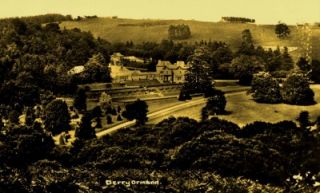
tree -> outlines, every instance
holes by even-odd
[[[18,168],[23,168],[31,163],[36,161],[42,159],[46,158],[54,146],[54,142],[51,136],[45,133],[43,129],[34,127],[33,128],[25,126],[18,125],[14,125],[8,129],[4,140],[1,148],[0,149],[0,162]]]
[[[25,22],[18,18],[15,18],[11,20],[11,23],[16,33],[20,35],[25,35],[27,31],[28,26],[27,26],[26,22]]]
[[[293,69],[294,65],[293,59],[292,58],[288,52],[288,48],[286,47],[284,47],[284,50],[281,57],[281,64],[279,70],[289,71],[289,70]]]
[[[10,111],[10,112],[8,116],[10,123],[17,124],[19,124],[19,112],[15,110],[14,110]]]
[[[67,104],[63,101],[58,99],[56,99],[51,102],[45,107],[45,113],[44,124],[47,130],[51,132],[52,132],[53,135],[56,135],[62,132],[70,130],[70,124],[69,126],[70,121],[70,117]]]
[[[121,111],[122,110],[120,105],[118,105],[117,109],[117,113],[120,113]]]
[[[298,123],[299,121],[300,128],[302,128],[307,129],[310,125],[311,124],[309,120],[309,112],[307,111],[304,111],[300,112],[300,113],[297,119]]]
[[[267,72],[260,72],[256,74],[254,74],[251,86],[251,90],[253,99],[257,102],[268,103],[277,103],[282,102],[282,98],[281,96],[279,82],[274,78]]]
[[[228,45],[224,44],[223,44],[218,47],[219,48],[213,49],[212,50],[212,54],[210,54],[210,73],[212,77],[219,78],[217,77],[226,78],[228,75],[228,73],[225,73],[222,69],[221,71],[221,66],[223,69],[223,65],[231,63],[231,62],[233,58],[233,54],[231,50]],[[209,47],[210,49],[210,45],[209,43]]]
[[[78,127],[75,133],[75,136],[80,139],[87,140],[91,139],[96,138],[96,136],[95,129],[91,126],[91,122],[92,118],[90,113],[85,113],[81,119],[81,122],[79,128]]]
[[[181,24],[183,25],[170,25],[168,29],[168,39],[172,40],[176,40],[189,39],[187,38],[191,37],[191,32],[189,26],[187,25]]]
[[[189,91],[190,91],[190,94],[195,93],[204,93],[208,87],[212,87],[212,77],[208,76],[210,75],[209,65],[207,61],[209,60],[208,55],[209,57],[209,52],[208,48],[204,46],[201,46],[196,49],[195,50],[194,52],[189,58],[190,67],[187,72],[186,77],[186,83],[185,81],[184,88]]]
[[[290,34],[290,30],[288,26],[284,23],[279,22],[275,27],[275,33],[279,39],[280,38],[283,39],[289,36]]]
[[[246,44],[247,45],[251,45],[253,44],[253,40],[251,32],[249,29],[246,29],[242,31],[242,42]]]
[[[129,120],[136,120],[136,124],[139,125],[144,125],[145,123],[148,119],[147,115],[148,111],[148,106],[146,102],[139,99],[134,102],[125,106],[125,111],[121,115]]]
[[[100,117],[102,117],[102,111],[100,106],[96,106],[91,110],[91,114],[93,118]]]
[[[44,29],[48,31],[49,32],[57,32],[55,33],[60,32],[60,27],[58,23],[49,23],[47,24],[46,24]]]
[[[86,111],[87,107],[86,100],[87,99],[86,90],[82,88],[80,88],[77,90],[76,97],[75,95],[73,105],[77,110],[82,111]]]
[[[81,74],[83,81],[88,82],[109,82],[111,81],[110,70],[108,67],[108,63],[107,65],[106,60],[104,57],[101,53],[99,53],[92,56],[85,65],[85,71],[82,73]]]
[[[312,60],[311,65],[311,79],[317,83],[320,83],[320,75],[319,77],[320,71],[320,61],[318,60]]]
[[[98,128],[102,128],[102,126],[101,117],[96,117],[95,122],[96,120],[96,126],[94,127]]]
[[[180,101],[190,100],[191,99],[190,92],[189,94],[190,90],[189,92],[185,87],[186,86],[183,86],[180,91],[178,99]]]
[[[268,51],[266,55],[266,62],[267,62],[266,66],[266,70],[270,72],[279,71],[282,63],[282,56],[279,45],[278,47],[277,45],[277,49],[273,51],[270,48]]]
[[[308,61],[306,58],[302,57],[300,57],[297,63],[297,65],[301,71],[305,72],[306,73],[310,71],[312,66]]]
[[[209,113],[207,108],[205,106],[203,109],[202,107],[201,114],[201,121],[204,121],[208,120],[209,116]]]
[[[40,95],[39,93],[39,89],[36,85],[36,83],[35,79],[30,72],[21,72],[15,78],[8,81],[6,81],[1,85],[0,89],[0,93],[1,97],[0,99],[1,103],[6,104],[13,106],[17,102],[21,107],[26,106],[32,106],[39,102]]]
[[[309,86],[309,80],[307,76],[305,74],[297,72],[292,72],[294,73],[289,74],[283,84],[282,92],[281,94],[283,99],[285,103],[299,105],[310,105],[315,103],[314,98],[314,93]]]
[[[117,121],[122,121],[122,118],[120,114],[117,116]]]
[[[208,110],[208,114],[212,115],[213,114],[220,114],[225,112],[226,103],[227,103],[226,99],[223,92],[219,90],[215,90],[214,94],[208,98],[205,108],[207,112]]]
[[[32,126],[33,122],[34,124],[35,117],[34,110],[32,108],[28,107],[27,107],[25,115],[25,124],[28,126]]]
[[[255,50],[253,42],[253,39],[251,33],[249,29],[246,29],[242,31],[242,42],[240,47],[237,53],[239,55],[253,55],[255,54]]]
[[[112,121],[112,117],[109,115],[107,115],[107,124],[109,124],[114,123]]]
[[[239,78],[239,83],[243,85],[250,85],[253,77],[253,74],[264,70],[265,68],[265,64],[260,57],[253,56],[242,55],[238,57],[233,59],[231,65],[231,70],[236,78]]]
[[[317,117],[315,122],[317,131],[320,132],[320,116]]]

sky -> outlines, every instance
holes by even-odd
[[[309,23],[320,22],[320,0],[0,0],[0,18],[23,16],[29,16],[50,13],[70,14],[74,17],[88,15],[96,15],[100,17],[106,16],[117,16],[121,18],[146,19],[192,19],[204,21],[219,21],[222,16],[232,16],[254,18],[258,24],[274,24],[280,21],[290,24],[303,23],[307,22]]]

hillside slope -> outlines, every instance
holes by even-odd
[[[78,28],[84,31],[91,31],[94,36],[103,38],[111,42],[121,42],[132,41],[136,43],[147,41],[152,41],[159,42],[164,39],[167,39],[169,25],[186,24],[191,28],[192,37],[186,41],[190,42],[201,41],[201,40],[224,41],[231,45],[231,49],[235,49],[239,46],[241,39],[241,32],[245,29],[250,29],[256,44],[264,46],[292,46],[299,47],[301,44],[298,31],[295,26],[290,26],[291,36],[286,40],[279,40],[274,33],[274,25],[237,24],[233,23],[205,22],[191,20],[162,20],[140,19],[142,20],[128,19],[96,18],[98,19],[90,19],[79,21],[67,21],[61,23],[61,27],[69,29]],[[312,35],[313,57],[320,59],[320,28],[318,27],[312,29]],[[297,57],[300,53],[291,53]]]

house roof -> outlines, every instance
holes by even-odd
[[[169,61],[163,61],[159,60],[157,66],[158,67],[163,67],[169,69],[173,69],[171,70],[182,68],[182,69],[186,69],[190,66],[187,64],[186,65],[184,61],[177,61],[177,62],[173,64]]]

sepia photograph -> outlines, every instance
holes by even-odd
[[[314,0],[108,0],[0,0],[0,193],[320,193],[320,0]]]

